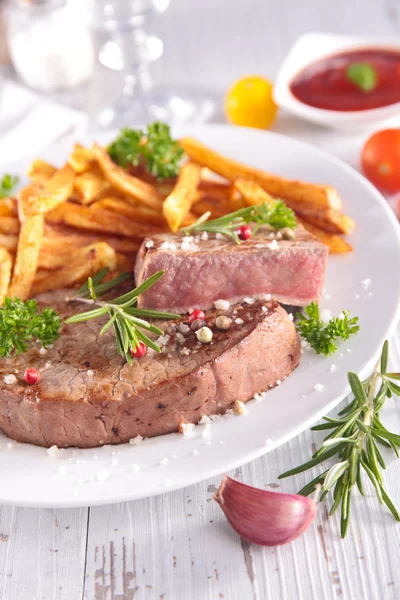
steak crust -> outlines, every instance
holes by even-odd
[[[125,442],[137,436],[150,437],[177,431],[180,422],[197,423],[203,415],[223,414],[237,399],[245,402],[287,377],[299,363],[300,343],[295,326],[279,303],[273,300],[268,302],[257,301],[253,304],[232,306],[228,311],[209,310],[206,315],[207,325],[212,328],[214,336],[211,344],[198,344],[194,331],[176,327],[186,319],[161,324],[165,331],[163,353],[157,354],[150,350],[147,355],[130,366],[116,352],[115,339],[111,330],[99,338],[99,331],[104,323],[102,319],[62,326],[61,336],[45,354],[39,352],[40,346],[35,346],[22,355],[0,360],[0,430],[15,440],[47,447],[54,445],[61,447],[74,446],[84,448]],[[51,305],[63,317],[80,311],[81,305],[64,303],[68,289],[43,294],[37,298],[38,305]],[[23,374],[26,367],[35,367],[42,374],[39,383],[31,386],[24,383]],[[229,331],[218,331],[213,323],[218,314],[225,314],[233,319]],[[11,373],[17,377],[17,383],[7,384],[3,378]]]

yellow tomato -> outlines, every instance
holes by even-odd
[[[225,98],[225,113],[228,120],[233,124],[264,129],[269,127],[275,118],[277,110],[277,107],[272,97],[273,87],[272,82],[260,76],[250,76],[236,81],[228,91]]]

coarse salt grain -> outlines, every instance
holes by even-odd
[[[168,457],[164,457],[164,458],[160,460],[159,464],[162,466],[167,464],[169,460]]]
[[[204,231],[201,236],[201,240],[203,241],[207,241],[208,239],[208,233],[205,231]]]
[[[13,374],[9,374],[5,376],[4,375],[3,381],[8,385],[14,384],[17,382],[17,378]]]
[[[370,286],[372,282],[370,278],[367,278],[363,280],[362,279],[361,284],[364,288],[364,289],[368,289]]]
[[[240,318],[236,318],[235,321],[235,323],[240,325],[244,323],[244,321]]]
[[[335,372],[336,370],[336,365],[334,364],[332,364],[330,368],[331,373],[332,372]]]
[[[47,454],[51,457],[57,457],[59,456],[61,452],[59,448],[55,445],[54,445],[47,449]]]
[[[137,446],[141,444],[143,440],[143,437],[140,435],[139,435],[135,437],[130,439],[129,442],[130,445]]]
[[[156,341],[157,345],[161,347],[162,347],[166,346],[170,338],[170,335],[166,334],[164,335],[159,337]]]
[[[262,306],[261,311],[262,309],[263,314],[264,313],[268,312],[268,308],[266,306]]]
[[[179,344],[182,344],[186,342],[185,337],[181,334],[183,333],[177,332],[176,335],[176,339]]]
[[[183,347],[183,349],[182,347],[180,351],[181,353],[182,354],[188,356],[188,355],[192,353],[191,352],[189,348],[185,347]]]
[[[267,438],[265,442],[266,445],[271,445],[273,444],[273,440],[271,438]]]
[[[194,242],[193,238],[184,238],[181,243],[181,250],[186,251],[193,252],[199,250],[199,246]]]
[[[279,378],[276,382],[277,387],[278,386],[281,385],[282,382]]]
[[[253,398],[256,402],[260,402],[263,398],[262,394],[258,393],[256,393]]]
[[[245,297],[244,300],[245,303],[248,304],[254,304],[255,302],[255,298],[249,297]]]
[[[314,390],[318,392],[322,391],[324,389],[324,385],[319,383],[316,383],[314,386]]]
[[[51,362],[49,361],[45,363],[44,368],[45,369],[47,369],[51,366]]]
[[[91,377],[95,374],[94,373],[93,370],[88,370],[87,373],[88,376]]]
[[[294,319],[294,317],[292,313],[288,313],[288,317],[290,321],[293,321]]]
[[[230,302],[226,300],[220,299],[214,302],[214,307],[218,310],[228,310],[230,307]]]
[[[274,251],[279,249],[279,245],[277,241],[274,238],[267,246],[270,250],[274,250]]]
[[[177,328],[178,330],[181,334],[185,334],[189,333],[190,329],[190,327],[186,324],[181,322]]]
[[[147,240],[144,245],[145,245],[146,248],[151,248],[155,245],[154,244],[153,240]]]
[[[39,354],[42,355],[42,356],[47,354],[47,350],[43,347],[42,346],[39,350]]]
[[[192,453],[193,455],[197,456],[198,454],[198,450],[196,449],[194,449]]]
[[[211,423],[211,418],[207,415],[203,415],[199,421],[198,424],[201,425],[205,425]]]
[[[215,237],[217,238],[215,239],[221,240],[225,239],[223,234],[222,234],[218,232],[217,232]]]
[[[160,248],[164,250],[167,250],[176,251],[176,244],[172,242],[165,241],[161,244]]]
[[[108,471],[103,471],[96,474],[96,479],[99,483],[100,482],[104,481],[109,478],[110,475]]]
[[[13,443],[9,442],[6,444],[6,448],[9,450],[10,450],[14,447]]]
[[[182,434],[186,437],[191,437],[193,434],[195,425],[192,423],[181,423],[179,429]]]
[[[270,301],[272,297],[271,294],[267,294],[265,295],[264,296],[264,300],[266,301]]]

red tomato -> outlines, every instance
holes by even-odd
[[[369,180],[376,186],[387,192],[394,193],[400,191],[400,129],[386,129],[378,132],[372,135],[366,143],[362,151],[362,169]]]

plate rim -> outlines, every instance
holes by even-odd
[[[328,413],[344,399],[351,390],[347,382],[344,391],[318,411],[314,411],[312,416],[280,437],[276,441],[265,447],[250,448],[240,457],[225,460],[223,468],[217,464],[209,468],[206,475],[197,476],[189,473],[184,484],[172,485],[165,489],[153,489],[142,494],[135,495],[130,492],[115,494],[113,498],[104,499],[100,498],[94,498],[89,502],[78,497],[70,497],[64,502],[54,502],[45,498],[41,501],[25,499],[17,499],[3,498],[0,485],[0,504],[36,508],[79,508],[91,506],[99,506],[153,497],[164,493],[181,489],[219,475],[225,471],[229,471],[263,456],[294,438],[307,429],[324,415]],[[383,196],[362,174],[347,163],[319,147],[278,132],[256,130],[244,127],[238,128],[231,125],[221,124],[199,125],[195,124],[184,128],[225,131],[229,130],[242,132],[254,136],[276,138],[282,138],[285,143],[293,144],[300,149],[304,147],[315,152],[331,163],[344,170],[354,178],[363,186],[368,188],[371,196],[377,204],[381,206],[392,224],[397,243],[397,249],[400,254],[400,227],[395,215]],[[375,360],[385,339],[391,337],[400,319],[400,290],[396,306],[384,333],[380,336],[381,342],[377,351],[367,360],[359,372],[360,377],[364,376],[371,367]],[[45,146],[42,151],[47,152],[60,145],[65,146],[70,139],[75,140],[78,136],[74,135],[67,138]],[[112,134],[113,130],[100,132],[91,132],[87,134],[86,138],[104,137]],[[11,163],[15,165],[21,163],[29,158],[31,154]]]

